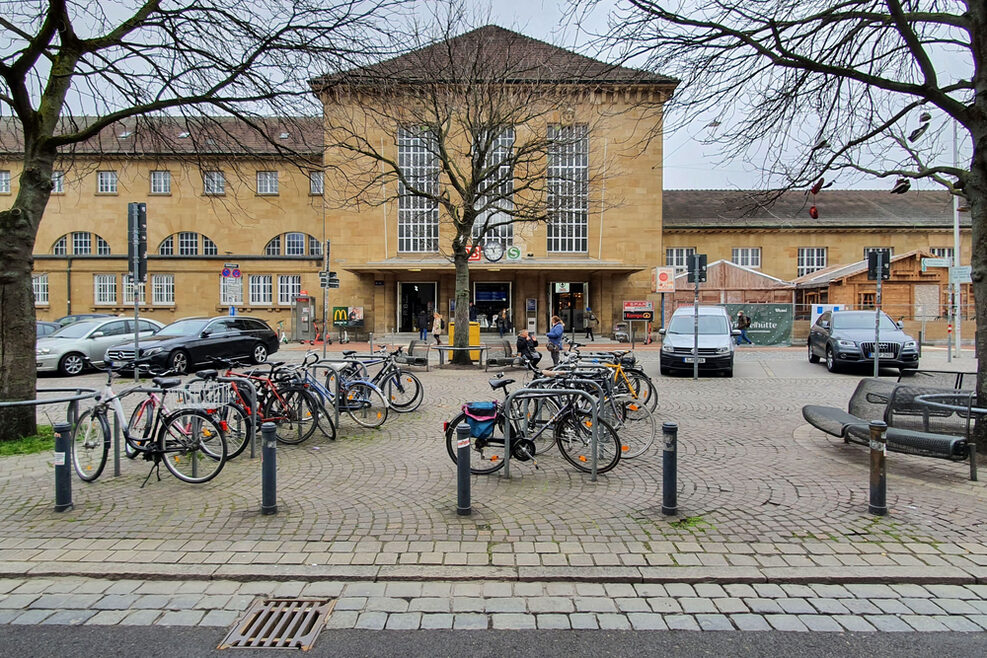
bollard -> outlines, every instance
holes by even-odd
[[[276,425],[272,422],[263,422],[262,427],[262,501],[261,514],[268,515],[277,514],[276,491]]]
[[[665,422],[662,426],[664,441],[662,472],[662,514],[667,515],[677,515],[677,432],[678,428],[676,423]]]
[[[457,442],[457,514],[462,516],[471,515],[470,449],[470,426],[466,423],[462,423],[456,428]]]
[[[882,421],[871,421],[869,425],[870,433],[870,488],[869,513],[882,516],[887,514],[886,491],[886,436],[887,424]]]
[[[55,438],[54,460],[55,470],[55,512],[63,512],[73,508],[71,483],[72,485],[71,457],[69,453],[71,449],[71,424],[60,422],[54,424]]]

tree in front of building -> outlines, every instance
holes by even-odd
[[[57,158],[70,161],[74,147],[92,139],[117,122],[153,114],[172,114],[207,118],[218,114],[235,115],[250,124],[250,117],[265,114],[298,114],[299,100],[307,98],[309,70],[336,70],[356,64],[361,56],[380,57],[373,44],[387,43],[387,13],[401,0],[294,0],[285,3],[256,0],[208,0],[187,4],[154,0],[100,5],[89,1],[53,0],[49,2],[5,2],[0,20],[0,119],[4,121],[0,148],[20,160],[20,173],[10,205],[0,213],[0,399],[6,401],[35,398],[35,317],[31,275],[36,234],[53,187],[53,166]],[[0,441],[34,433],[34,408],[0,408]]]
[[[631,57],[647,58],[651,65],[682,79],[683,85],[675,101],[685,118],[699,116],[721,130],[719,140],[734,154],[757,155],[772,188],[811,188],[823,178],[848,170],[890,180],[888,190],[905,194],[910,180],[933,180],[966,201],[972,217],[972,276],[975,301],[977,354],[987,353],[987,92],[987,53],[981,44],[987,32],[987,1],[943,2],[928,0],[826,2],[822,0],[776,0],[754,4],[732,0],[683,4],[649,0],[629,0],[622,11],[614,14],[607,41]],[[963,142],[973,144],[970,161],[957,165],[948,139],[955,125]],[[977,380],[979,406],[987,406],[987,360],[980,359]],[[981,451],[987,449],[987,428],[980,422],[977,433]],[[576,12],[590,12],[587,3],[573,4]]]

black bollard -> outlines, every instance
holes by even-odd
[[[456,428],[457,444],[457,514],[464,516],[471,514],[471,506],[470,453],[471,449],[470,442],[470,426],[466,423],[462,423]]]
[[[262,427],[262,504],[261,511],[263,515],[277,514],[276,492],[277,488],[276,477],[276,425],[272,422],[263,422]]]
[[[662,514],[667,515],[677,515],[677,432],[678,428],[676,423],[665,422],[662,426],[664,441],[662,473]]]
[[[72,497],[71,442],[71,430],[72,426],[67,422],[54,423],[55,441],[54,455],[55,473],[55,512],[63,512],[69,510],[73,507]]]
[[[871,421],[869,425],[870,433],[870,488],[869,513],[882,516],[888,513],[886,498],[886,436],[887,424],[882,421]]]

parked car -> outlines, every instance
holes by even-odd
[[[37,338],[41,338],[50,334],[62,327],[57,322],[37,321]]]
[[[97,364],[103,362],[107,347],[128,340],[133,344],[135,321],[131,319],[111,317],[107,318],[84,320],[62,327],[49,336],[39,339],[36,347],[37,371],[57,371],[64,375],[78,375],[86,368],[86,358]],[[150,319],[139,319],[141,340],[149,338],[164,326],[161,323]]]
[[[63,327],[83,320],[103,318],[116,317],[115,315],[102,313],[83,313],[81,314],[75,314],[69,315],[56,319],[56,323]]]
[[[875,327],[877,319],[874,311],[843,311],[823,312],[810,329],[807,345],[809,362],[817,363],[824,357],[828,371],[835,372],[845,365],[873,362],[875,348]],[[901,325],[895,322],[886,314],[880,312],[880,344],[876,347],[880,366],[896,367],[904,374],[919,367],[918,345],[914,338],[904,333]]]
[[[740,335],[740,330],[732,329],[731,320],[725,309],[719,306],[698,306],[698,357],[693,357],[695,313],[695,306],[676,308],[667,326],[659,331],[663,338],[660,356],[660,373],[666,376],[674,370],[687,370],[691,372],[694,368],[694,359],[698,358],[700,372],[721,372],[732,378],[734,366],[735,336]]]
[[[190,372],[195,366],[213,363],[214,357],[233,358],[250,358],[256,363],[262,363],[279,348],[277,335],[263,320],[242,316],[231,317],[222,316],[213,318],[197,317],[181,319],[166,326],[154,336],[140,343],[139,360],[150,365],[154,369],[170,369],[180,374]],[[134,350],[132,342],[109,347],[105,354],[108,361],[134,361]]]

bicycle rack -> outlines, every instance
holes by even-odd
[[[260,417],[259,402],[257,390],[252,381],[247,378],[234,375],[232,376],[217,376],[214,381],[221,383],[234,383],[245,388],[248,400],[248,407],[247,411],[250,418],[248,425],[248,438],[250,449],[250,459],[256,458],[256,438],[258,421]],[[204,381],[209,381],[196,376],[191,378],[186,384],[186,387],[193,382]]]
[[[510,479],[510,466],[512,435],[512,420],[511,415],[512,403],[517,399],[526,400],[555,397],[559,395],[572,395],[582,397],[588,401],[592,410],[591,457],[591,481],[597,482],[599,422],[598,424],[600,400],[604,397],[602,387],[594,381],[583,379],[566,379],[567,382],[591,385],[599,392],[599,396],[595,398],[586,390],[571,388],[536,388],[531,386],[540,383],[558,381],[554,378],[538,378],[529,383],[528,387],[520,389],[509,394],[504,402],[504,408],[508,418],[505,429],[505,461],[504,476]],[[525,421],[525,431],[527,428],[527,421]]]
[[[73,426],[79,415],[79,401],[93,398],[98,394],[98,390],[86,387],[58,387],[54,388],[36,389],[36,393],[52,393],[71,392],[75,395],[52,398],[0,402],[0,407],[35,406],[43,406],[51,404],[69,403],[66,412],[66,421]]]

